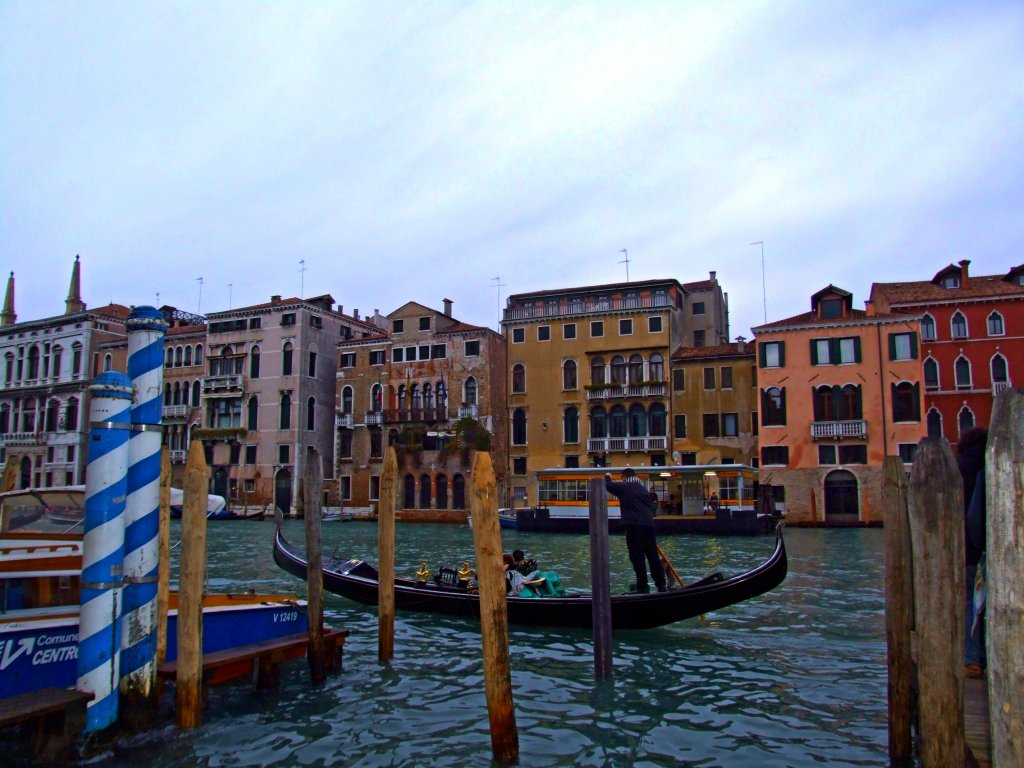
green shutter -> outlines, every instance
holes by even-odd
[[[889,356],[890,361],[896,360],[897,356],[896,341],[896,334],[891,334],[891,332],[888,336]]]
[[[780,368],[785,366],[785,341],[778,341],[779,357],[779,366]]]
[[[859,364],[862,360],[861,355],[861,338],[857,335],[854,339],[854,362]]]
[[[911,359],[918,359],[918,340],[916,331],[909,334],[910,338]]]
[[[759,342],[759,365],[762,369],[766,367],[766,342]]]
[[[810,352],[811,364],[817,366],[819,363],[817,351],[817,339],[810,339]]]
[[[786,392],[785,388],[780,388],[781,412],[781,424],[784,425],[786,424]]]

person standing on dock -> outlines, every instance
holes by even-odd
[[[608,492],[619,499],[621,512],[621,522],[624,530],[629,558],[636,575],[635,591],[641,593],[650,592],[647,575],[647,564],[649,564],[652,578],[659,593],[667,590],[665,574],[658,549],[654,525],[654,512],[658,498],[637,478],[634,469],[627,467],[622,473],[622,482],[614,482],[609,474],[605,473],[605,485]]]
[[[965,675],[972,678],[983,678],[986,662],[983,615],[979,615],[979,607],[975,603],[976,582],[980,568],[984,579],[983,557],[985,548],[985,452],[987,441],[987,430],[979,427],[968,430],[961,437],[957,445],[957,462],[963,481],[964,492],[965,538],[965,582],[966,602]]]

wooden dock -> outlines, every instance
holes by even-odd
[[[71,750],[75,736],[85,727],[87,702],[93,698],[93,694],[80,692],[74,689],[47,688],[0,699],[0,728],[20,725],[23,731],[31,740],[34,754],[46,760],[57,760]]]

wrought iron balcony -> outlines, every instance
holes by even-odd
[[[821,421],[813,422],[811,426],[811,434],[813,440],[826,439],[841,439],[846,438],[867,439],[867,420],[846,420],[844,421]]]

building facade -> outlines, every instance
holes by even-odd
[[[164,427],[164,443],[168,447],[172,464],[172,486],[182,487],[187,454],[193,432],[203,427],[202,386],[205,370],[205,354],[207,339],[207,325],[204,317],[183,312],[172,307],[164,306],[161,310],[168,325],[164,339],[164,351],[162,420]]]
[[[811,297],[811,312],[755,327],[758,360],[760,480],[776,489],[776,502],[785,509],[787,520],[799,524],[843,525],[881,523],[882,464],[886,456],[899,456],[907,466],[913,461],[918,441],[925,435],[918,318],[913,316],[854,310],[851,293],[829,286]]]
[[[505,398],[505,344],[502,337],[490,329],[462,323],[452,317],[452,302],[445,298],[443,312],[411,301],[383,318],[378,332],[367,337],[346,339],[338,343],[336,434],[336,469],[342,503],[356,507],[374,507],[378,501],[384,448],[395,445],[399,466],[396,502],[399,508],[423,512],[466,509],[472,450],[491,450],[500,499],[506,492],[507,425],[504,418]]]
[[[930,281],[873,284],[869,306],[880,312],[893,312],[921,317],[922,360],[927,430],[930,436],[941,436],[955,444],[963,432],[975,426],[989,427],[994,397],[1024,376],[1024,265],[1015,267],[1002,275],[970,276],[968,259],[940,270]]]

